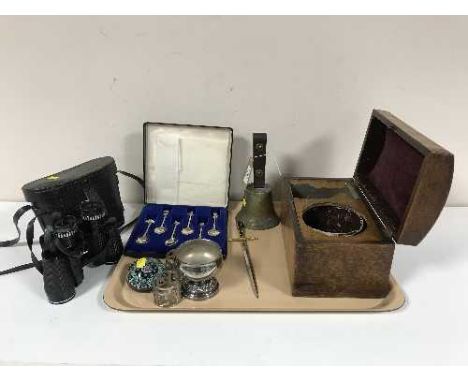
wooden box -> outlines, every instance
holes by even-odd
[[[388,112],[374,109],[353,178],[340,179],[284,177],[282,187],[281,216],[292,294],[297,296],[381,298],[388,294],[390,286],[390,272],[395,244],[417,245],[429,231],[437,219],[446,201],[452,181],[454,161],[453,155]]]

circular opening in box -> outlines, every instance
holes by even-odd
[[[331,204],[323,204],[321,205],[314,205],[306,209],[302,216],[306,225],[316,230],[328,235],[345,236],[355,235],[363,231],[366,227],[366,222],[364,218],[355,212],[352,208],[344,206]]]

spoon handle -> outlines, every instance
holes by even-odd
[[[171,239],[174,239],[175,237],[175,235],[177,227],[180,223],[179,221],[175,221],[174,223],[174,227],[171,235]]]
[[[160,227],[163,227],[165,223],[166,219],[168,215],[168,211],[167,210],[163,212],[163,219],[161,223]]]
[[[190,228],[191,223],[193,215],[194,215],[193,211],[192,210],[189,214],[189,217],[186,228]]]
[[[204,226],[204,224],[202,221],[199,225],[200,229],[199,228],[199,233],[198,238],[201,239],[202,239],[202,235]]]
[[[218,218],[218,214],[216,213],[214,213],[213,216],[213,230],[216,230],[216,223]]]

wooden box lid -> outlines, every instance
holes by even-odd
[[[396,243],[413,245],[417,245],[425,236],[433,226],[444,206],[449,192],[453,176],[454,158],[452,154],[412,128],[389,112],[375,109],[372,114],[354,175],[355,181],[370,207]]]

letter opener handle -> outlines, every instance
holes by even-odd
[[[248,245],[247,240],[243,240],[241,243],[243,250],[243,255],[246,268],[249,278],[252,290],[256,298],[259,298],[259,294],[257,282],[253,265],[250,254],[250,251]],[[245,233],[245,228],[242,222],[236,220],[236,224],[239,236],[244,239],[246,238]]]

